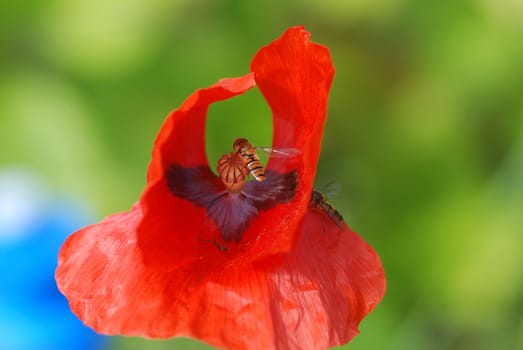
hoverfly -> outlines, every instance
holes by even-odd
[[[236,138],[233,143],[233,147],[234,151],[224,155],[218,160],[218,164],[217,171],[220,177],[229,190],[233,191],[237,191],[242,188],[247,176],[250,173],[256,181],[264,181],[266,177],[264,168],[257,153],[258,150],[268,153],[273,157],[285,158],[286,157],[293,157],[301,153],[299,150],[294,148],[280,148],[256,147],[249,143],[247,139],[243,138]]]
[[[309,207],[323,211],[342,231],[344,229],[343,224],[343,218],[341,214],[328,202],[326,196],[322,193],[316,190],[312,190],[310,201],[309,203]]]

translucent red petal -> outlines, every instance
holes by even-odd
[[[69,297],[71,308],[87,325],[104,334],[118,334],[165,338],[180,335],[190,335],[215,346],[233,349],[323,349],[348,342],[357,332],[358,323],[380,302],[385,290],[384,273],[377,254],[357,235],[346,228],[343,232],[322,213],[312,209],[308,211],[301,226],[298,239],[292,251],[271,261],[259,262],[247,268],[241,265],[230,264],[217,271],[207,271],[204,261],[195,262],[189,266],[171,271],[160,271],[144,264],[141,258],[134,231],[141,217],[141,209],[137,205],[130,212],[112,215],[97,225],[90,226],[76,233],[67,240],[59,255],[59,266],[56,273],[59,289]]]

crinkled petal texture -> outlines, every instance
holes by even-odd
[[[243,77],[222,80],[210,87],[196,92],[168,117],[161,129],[155,143],[145,191],[140,200],[129,212],[114,214],[98,224],[87,227],[69,237],[60,251],[56,278],[59,288],[68,299],[73,312],[88,325],[102,333],[164,338],[179,336],[195,337],[215,346],[232,349],[322,349],[348,342],[357,332],[358,323],[380,302],[385,290],[384,272],[377,253],[345,225],[342,231],[324,211],[308,208],[320,146],[333,70],[327,49],[310,42],[308,33],[298,27],[289,29],[282,37],[258,52],[252,63],[252,73]],[[297,188],[291,199],[281,204],[267,206],[262,196],[251,200],[258,208],[239,243],[227,250],[211,240],[216,227],[206,222],[206,208],[200,205],[224,190],[222,183],[209,172],[203,170],[185,174],[196,174],[194,186],[183,176],[175,178],[188,182],[184,200],[170,192],[166,174],[173,169],[204,169],[208,167],[204,150],[204,129],[207,109],[211,103],[233,97],[251,88],[257,84],[272,109],[274,120],[273,147],[291,147],[301,150],[300,156],[290,160],[271,159],[267,167],[272,174],[297,174]],[[256,196],[255,186],[249,186],[247,194]]]
[[[214,346],[232,349],[323,349],[348,342],[357,332],[358,323],[380,302],[385,290],[384,273],[377,254],[356,234],[346,227],[343,232],[323,213],[312,209],[308,210],[301,225],[298,239],[290,252],[268,261],[260,261],[247,268],[227,267],[221,271],[212,271],[202,278],[201,271],[208,269],[204,260],[194,263],[191,267],[160,271],[143,263],[136,239],[135,230],[142,217],[140,206],[135,206],[131,212],[116,214],[107,218],[100,224],[88,227],[71,236],[61,249],[57,280],[61,291],[68,297],[72,310],[88,325],[101,333],[166,338],[180,335],[198,338]]]

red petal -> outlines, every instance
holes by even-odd
[[[143,264],[133,231],[141,217],[141,209],[136,205],[131,212],[112,215],[99,224],[88,227],[76,233],[68,239],[60,253],[56,277],[59,288],[69,299],[72,310],[87,324],[99,332],[109,334],[137,335],[162,338],[180,335],[190,335],[213,345],[233,349],[321,349],[346,343],[357,333],[358,323],[380,302],[385,290],[384,273],[378,256],[360,237],[346,228],[343,232],[322,213],[311,209],[306,214],[296,246],[276,264],[249,266],[232,264],[218,271],[205,271],[204,262],[197,262],[187,268],[161,272]]]
[[[129,212],[115,214],[108,217],[98,224],[89,226],[75,233],[67,239],[60,251],[57,270],[55,276],[59,290],[68,298],[72,311],[86,324],[98,332],[106,334],[120,334],[150,336],[172,334],[189,319],[184,305],[178,302],[186,299],[178,295],[188,293],[187,289],[170,290],[169,299],[165,299],[166,287],[166,276],[145,267],[142,262],[140,251],[137,245],[135,230],[142,217],[141,208],[136,204]],[[172,313],[165,313],[166,308],[172,308]]]
[[[191,330],[192,335],[216,346],[232,349],[325,349],[333,346],[345,344],[357,334],[360,321],[379,303],[385,293],[385,281],[383,268],[375,251],[356,234],[346,228],[343,232],[325,215],[310,209],[304,219],[299,240],[291,252],[283,257],[281,264],[273,268],[269,266],[258,266],[253,269],[232,269],[208,282],[202,291]]]
[[[205,124],[207,112],[210,104],[233,97],[246,91],[255,85],[252,73],[239,78],[222,79],[217,83],[207,88],[198,90],[185,101],[181,107],[171,113],[163,124],[155,142],[151,161],[148,171],[147,186],[140,201],[144,212],[144,217],[138,229],[138,239],[144,255],[144,259],[150,264],[163,265],[167,268],[183,263],[188,259],[194,259],[198,252],[205,213],[205,208],[199,208],[169,192],[165,176],[167,169],[174,164],[185,167],[208,166],[205,151]]]
[[[252,61],[251,69],[255,76],[256,83],[270,106],[273,114],[273,148],[298,148],[301,152],[301,157],[294,159],[271,158],[267,167],[282,173],[297,169],[299,183],[296,195],[293,201],[264,214],[263,219],[256,228],[257,236],[264,238],[258,240],[254,251],[286,251],[292,246],[294,238],[293,232],[297,232],[297,226],[308,205],[317,166],[327,109],[328,95],[334,73],[333,67],[328,49],[310,41],[310,34],[301,27],[295,27],[287,30],[281,37],[259,51]]]
[[[273,113],[273,148],[298,148],[302,153],[304,160],[304,167],[303,172],[310,178],[314,178],[316,166],[319,155],[324,124],[326,119],[327,111],[328,95],[334,74],[334,70],[328,49],[323,46],[311,42],[309,33],[300,26],[288,29],[281,37],[259,51],[252,61],[251,68],[255,75],[255,81],[270,106]],[[288,160],[282,159],[271,159],[272,162],[284,167]]]

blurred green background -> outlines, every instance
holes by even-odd
[[[277,37],[289,26],[304,24],[314,40],[329,47],[336,68],[316,185],[337,181],[343,190],[331,200],[352,227],[379,251],[387,274],[388,290],[383,301],[361,325],[361,333],[346,347],[352,349],[523,349],[523,2],[517,0],[439,1],[391,0],[292,0],[288,2],[127,0],[21,0],[0,2],[0,167],[23,167],[38,173],[52,188],[78,196],[94,207],[99,217],[129,208],[142,192],[153,140],[165,116],[197,88],[208,86],[221,78],[246,74],[255,51]],[[212,106],[207,131],[210,163],[229,150],[234,137],[245,136],[258,145],[271,144],[271,124],[269,110],[258,91],[251,91],[241,97]],[[114,337],[111,349],[207,349],[205,345],[189,340],[159,341]]]

